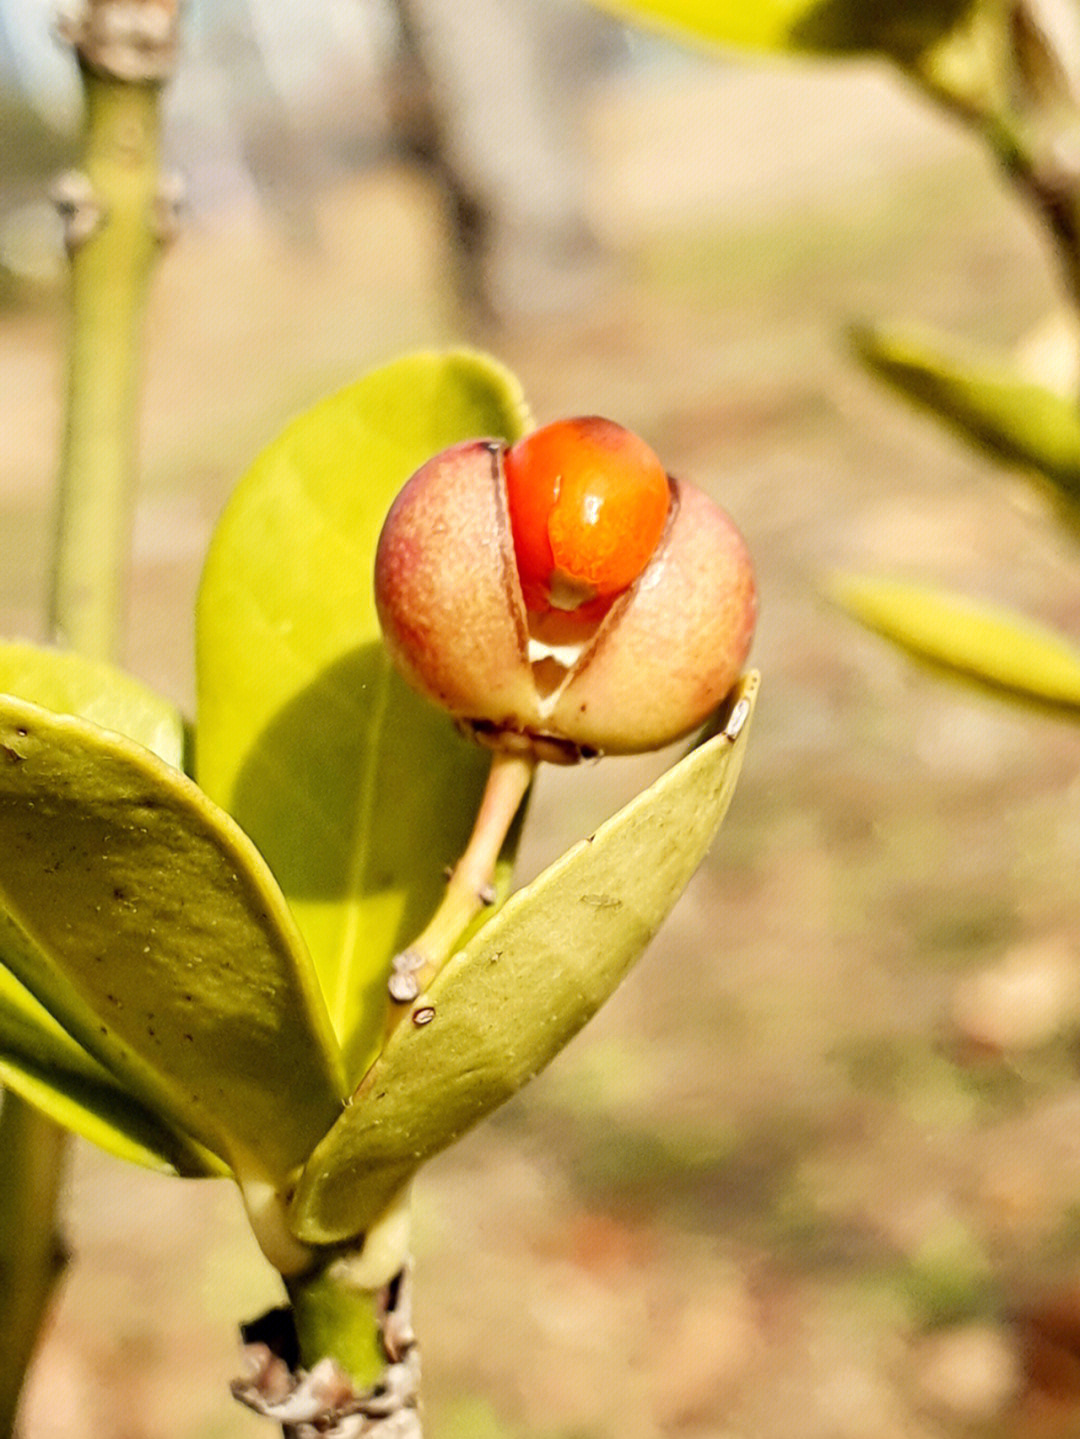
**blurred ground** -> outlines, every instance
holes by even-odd
[[[1027,492],[874,388],[844,352],[843,327],[852,317],[916,317],[987,342],[1014,343],[1053,303],[1053,277],[1040,241],[977,149],[874,68],[725,70],[702,67],[600,92],[589,129],[592,221],[615,255],[564,314],[520,319],[487,341],[518,371],[540,419],[586,410],[611,414],[647,435],[672,467],[712,489],[738,518],[758,559],[764,609],[754,658],[765,678],[747,769],[718,845],[645,960],[610,1006],[528,1093],[427,1171],[418,1190],[418,1306],[432,1439],[931,1439],[1080,1434],[1080,1106],[1076,931],[1080,734],[1059,720],[1027,716],[924,675],[827,608],[818,583],[836,564],[935,577],[1075,630],[1080,616],[1077,554]],[[293,410],[399,349],[461,337],[461,321],[439,291],[446,260],[436,204],[419,179],[388,164],[322,197],[307,244],[226,219],[187,234],[164,260],[153,302],[129,667],[188,705],[192,699],[190,606],[208,533],[236,475]],[[147,1178],[79,1148],[69,1221],[78,1256],[30,1393],[26,1439],[206,1439],[260,1432],[227,1398],[236,1323],[276,1299],[228,1188]],[[40,636],[60,375],[61,318],[47,305],[0,318],[5,444],[0,460],[0,620],[4,631]],[[661,766],[656,758],[543,777],[522,865],[527,874],[593,826]],[[971,1041],[986,1034],[1009,1042],[1004,1056]]]

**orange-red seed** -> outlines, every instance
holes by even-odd
[[[645,568],[663,533],[671,498],[667,476],[656,454],[633,433],[601,417],[582,417],[548,425],[523,438],[506,453],[504,464],[515,553],[527,608],[539,612],[552,607],[552,589],[578,588],[586,602],[592,596],[609,600],[630,585]]]

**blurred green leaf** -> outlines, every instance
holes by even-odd
[[[339,1111],[342,1090],[336,1048],[307,955],[282,898],[251,842],[185,776],[121,736],[4,696],[0,700],[0,948],[12,972],[68,1032],[141,1103],[221,1157],[242,1177],[280,1177],[302,1160]]]
[[[843,574],[832,578],[827,587],[831,598],[857,620],[919,658],[967,679],[1029,701],[1072,710],[1080,707],[1080,651],[1064,637],[1006,609],[988,605],[937,588],[912,583]]]
[[[10,694],[55,712],[79,717],[105,729],[127,736],[176,768],[181,768],[184,748],[184,724],[177,707],[124,672],[109,664],[88,659],[74,653],[15,641],[0,641],[0,693]]]
[[[1025,378],[1006,363],[976,354],[949,353],[946,343],[927,332],[909,328],[860,328],[854,334],[855,349],[868,368],[910,399],[930,410],[950,427],[1000,460],[1032,468],[1048,479],[1072,506],[1080,504],[1080,409],[1074,401]]]
[[[614,990],[646,946],[704,856],[728,807],[744,753],[749,723],[733,739],[722,733],[694,750],[650,788],[521,891],[452,959],[399,1023],[350,1104],[303,1169],[290,1220],[299,1237],[311,1243],[335,1242],[365,1231],[421,1164],[514,1094],[558,1053]],[[731,703],[746,698],[746,721],[757,691],[757,675],[746,679]],[[431,1022],[416,1024],[413,1017],[430,1007]]]
[[[624,19],[675,31],[691,37],[722,44],[760,49],[782,49],[790,45],[792,27],[816,7],[817,0],[763,0],[758,4],[746,4],[744,0],[600,0],[601,7],[613,11]]]
[[[458,440],[484,436],[515,438],[527,425],[521,389],[507,372],[479,353],[413,355],[372,373],[304,414],[264,451],[238,487],[218,527],[204,573],[198,605],[198,775],[207,792],[233,814],[265,855],[308,943],[353,1079],[367,1068],[378,1044],[389,958],[419,931],[441,898],[445,870],[464,849],[485,781],[489,758],[460,737],[446,717],[408,690],[388,663],[380,636],[371,589],[377,536],[390,503],[411,473],[433,454]]]
[[[68,1128],[120,1158],[164,1172],[194,1177],[228,1173],[222,1162],[184,1135],[174,1132],[119,1085],[110,1073],[75,1042],[12,975],[0,968],[0,1082]]]
[[[625,18],[722,45],[764,50],[804,50],[842,53],[880,50],[906,62],[938,41],[971,9],[975,0],[759,0],[759,4],[738,0],[599,0],[599,4]]]

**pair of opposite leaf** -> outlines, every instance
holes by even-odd
[[[109,1147],[191,1173],[233,1171],[256,1212],[263,1197],[290,1197],[289,1229],[311,1245],[349,1239],[369,1227],[419,1165],[541,1069],[619,982],[695,869],[724,813],[742,755],[735,721],[462,941],[456,918],[424,972],[409,1011],[384,999],[392,943],[416,924],[408,904],[387,920],[385,885],[435,895],[439,855],[400,841],[378,788],[431,785],[432,838],[450,798],[483,792],[474,752],[388,674],[359,598],[354,632],[338,614],[323,624],[316,592],[303,612],[311,582],[353,584],[356,554],[370,556],[390,495],[429,449],[453,447],[423,467],[394,507],[379,554],[379,597],[392,650],[412,684],[439,699],[496,753],[487,790],[506,763],[528,774],[537,755],[653,747],[698,726],[734,686],[752,630],[753,584],[745,549],[729,521],[697,492],[676,483],[620,429],[590,419],[518,441],[526,423],[519,393],[506,374],[480,356],[414,356],[367,377],[297,421],[248,475],[215,541],[202,596],[200,778],[233,807],[273,862],[274,877],[244,832],[179,771],[109,730],[126,727],[122,712],[93,724],[49,711],[87,709],[32,685],[0,684],[45,706],[4,700],[0,819],[11,860],[1,886],[10,974],[0,992],[0,1070],[15,1087]],[[381,725],[366,736],[348,870],[377,869],[382,838],[391,858],[357,897],[319,886],[305,863],[326,837],[340,795],[318,795],[282,714],[295,710],[310,749],[313,695],[327,719]],[[447,657],[431,661],[439,611],[454,623],[442,638],[470,643],[478,604],[481,660],[498,653],[511,667],[500,689],[463,667],[456,691],[441,693]],[[257,568],[289,560],[288,545],[317,564],[283,602]],[[250,699],[225,689],[261,624],[265,667]],[[586,469],[608,478],[623,465],[632,503],[581,483],[577,519],[565,509]],[[367,484],[373,496],[342,531],[327,523],[344,487]],[[410,577],[459,585],[433,609],[403,596]],[[503,790],[503,811],[484,841],[493,859],[513,810]],[[406,611],[429,630],[419,647],[402,642]],[[628,682],[638,680],[644,719],[635,739]],[[282,553],[251,545],[253,513]],[[693,684],[680,679],[679,644],[691,646]],[[39,664],[51,673],[79,661],[46,654]],[[619,634],[627,635],[630,663],[619,674]],[[658,720],[658,692],[668,693],[670,720]],[[297,803],[265,806],[274,787]],[[660,647],[650,669],[648,635]]]

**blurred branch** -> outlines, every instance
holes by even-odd
[[[432,175],[442,196],[451,232],[457,294],[468,311],[483,320],[491,318],[493,307],[487,284],[487,258],[492,218],[483,196],[455,160],[446,111],[446,102],[427,54],[416,0],[393,0],[400,33],[399,74],[391,96],[393,126],[407,151]]]
[[[974,6],[972,22],[941,45],[927,49],[908,67],[910,76],[936,101],[984,135],[1006,174],[1043,221],[1053,241],[1071,304],[1080,311],[1080,18],[1072,7],[1055,7],[1046,0],[1010,0],[1003,11],[995,6]]]

